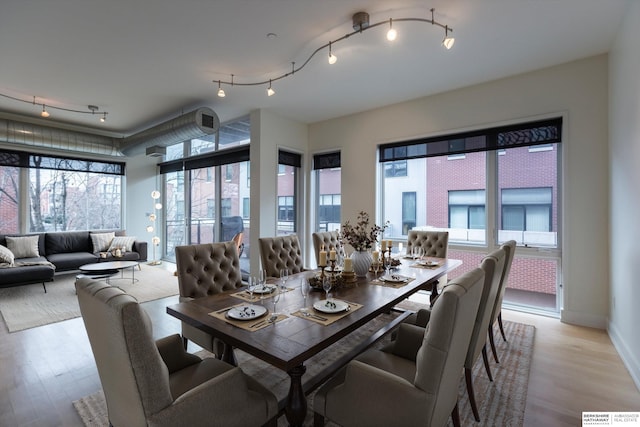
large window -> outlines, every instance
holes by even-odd
[[[277,198],[277,204],[278,208],[277,217],[277,235],[285,235],[297,232],[298,210],[297,196],[298,194],[298,177],[301,164],[301,158],[300,154],[280,150],[278,154]]]
[[[505,301],[520,305],[540,305],[543,310],[558,311],[557,289],[559,284],[561,255],[558,238],[559,208],[559,153],[562,123],[561,119],[551,119],[406,142],[387,144],[380,147],[379,155],[383,180],[380,211],[391,226],[386,233],[386,237],[405,240],[409,229],[427,230],[440,229],[449,231],[449,256],[462,259],[464,264],[449,277],[454,277],[476,266],[485,254],[507,240],[516,240],[518,248],[511,272]],[[403,177],[389,171],[396,170],[399,161],[406,162],[407,175]]]
[[[314,154],[313,161],[313,165],[315,181],[316,206],[315,227],[315,232],[332,231],[340,228],[341,220],[341,156],[340,152]]]
[[[124,163],[44,155],[18,151],[0,150],[0,232],[8,233],[112,229],[122,228],[122,177],[124,173]],[[21,203],[28,212],[28,220],[21,222],[20,207]],[[28,188],[21,187],[20,182],[28,182]]]
[[[249,253],[248,246],[250,229],[249,210],[250,197],[249,158],[250,125],[248,117],[222,125],[218,133],[196,140],[184,141],[167,150],[167,155],[171,154],[171,159],[161,164],[161,172],[165,178],[166,212],[166,250],[165,257],[170,260],[175,260],[173,249],[178,245],[223,241],[228,241],[241,232],[241,268],[246,271],[249,264]]]

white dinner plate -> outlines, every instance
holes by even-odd
[[[424,266],[431,267],[435,267],[440,265],[439,261],[427,260],[425,261],[421,261],[417,264]]]
[[[389,275],[385,275],[381,277],[381,280],[391,283],[402,283],[407,281],[408,279],[402,276],[391,274]]]
[[[334,299],[330,299],[328,300],[324,300],[316,301],[313,305],[314,309],[324,313],[329,313],[329,314],[342,312],[349,309],[349,304],[343,301]]]
[[[263,285],[260,285],[255,287],[253,292],[257,294],[267,294],[271,293],[277,289],[277,286],[272,284],[267,284]]]
[[[267,308],[261,305],[241,305],[243,306],[233,307],[227,312],[227,316],[232,319],[241,320],[250,320],[255,319],[262,316],[267,312]]]

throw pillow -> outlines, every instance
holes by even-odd
[[[115,236],[114,231],[109,233],[92,233],[90,234],[93,245],[93,253],[108,251],[111,244]]]
[[[14,264],[14,259],[15,259],[14,255],[7,247],[0,245],[0,264],[8,264],[9,266],[13,266]]]
[[[114,237],[108,250],[110,252],[117,249],[122,249],[124,246],[126,252],[131,252],[133,244],[137,237],[129,236],[117,236]]]
[[[13,253],[16,259],[20,258],[24,258],[39,257],[39,251],[38,246],[39,238],[38,234],[33,236],[22,236],[18,237],[6,236],[6,240],[8,249]]]

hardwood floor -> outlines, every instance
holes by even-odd
[[[640,394],[604,331],[562,324],[556,319],[504,310],[503,315],[505,319],[536,325],[536,334],[524,426],[580,426],[581,411],[640,411]],[[0,426],[60,426],[79,427],[83,425],[70,402],[100,389],[100,383],[82,320],[79,318],[9,334],[3,321],[0,327]],[[160,337],[179,332],[180,323],[165,313],[165,306],[177,302],[177,296],[142,304],[152,317],[155,337]],[[191,344],[190,351],[197,351],[197,347]]]

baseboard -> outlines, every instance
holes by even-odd
[[[563,323],[567,323],[582,326],[590,327],[605,330],[607,329],[607,320],[606,316],[590,314],[586,314],[582,312],[573,312],[562,308],[560,315],[560,319]]]
[[[640,391],[640,361],[637,356],[626,344],[620,335],[618,329],[613,322],[609,322],[607,331],[612,342],[616,350],[620,356],[625,366],[629,372],[638,390]]]

